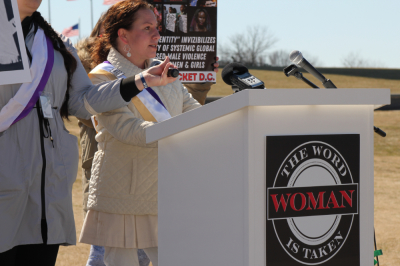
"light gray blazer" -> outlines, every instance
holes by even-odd
[[[63,57],[58,51],[54,51],[54,66],[44,91],[51,93],[51,105],[59,109],[53,109],[53,119],[49,119],[50,126],[54,142],[54,148],[49,138],[44,138],[45,168],[42,156],[39,117],[35,108],[24,118],[0,134],[0,252],[4,252],[18,245],[43,243],[41,232],[42,208],[43,198],[41,194],[41,188],[44,183],[44,206],[48,230],[48,244],[59,244],[72,245],[76,243],[76,236],[72,204],[72,187],[77,175],[78,159],[78,149],[77,138],[67,131],[59,112],[65,97],[67,85],[67,73],[64,66]],[[123,107],[128,104],[120,95],[120,80],[93,85],[89,79],[70,40],[62,36],[65,44],[77,60],[78,65],[72,79],[72,87],[70,88],[69,113],[80,118],[89,119],[90,113],[95,114]],[[0,109],[17,93],[21,84],[0,85]],[[33,28],[26,38],[27,49],[31,50],[34,37]],[[44,181],[42,184],[42,169],[45,169]]]

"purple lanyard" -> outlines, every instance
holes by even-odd
[[[47,83],[51,73],[54,63],[54,49],[51,40],[46,35],[47,53],[47,60],[43,75],[36,89],[28,103],[24,109],[21,113],[14,121],[12,125],[14,124],[28,115],[30,111],[31,111],[38,100],[40,96],[40,94],[44,89]]]

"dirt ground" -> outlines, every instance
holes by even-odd
[[[378,249],[383,249],[383,256],[380,256],[380,265],[385,266],[396,266],[400,265],[400,229],[399,225],[400,217],[400,206],[399,201],[400,197],[399,193],[400,187],[400,111],[379,111],[374,114],[375,121],[375,125],[383,129],[389,135],[385,138],[375,135],[374,177],[374,197],[375,201],[374,208],[375,215],[374,215],[377,243]]]

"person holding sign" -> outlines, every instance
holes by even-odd
[[[146,144],[145,136],[146,128],[156,123],[190,110],[200,107],[199,103],[191,96],[179,80],[162,86],[148,86],[147,77],[142,77],[143,85],[146,89],[135,97],[127,106],[96,115],[95,120],[97,133],[98,148],[93,161],[88,200],[88,210],[81,233],[80,242],[105,247],[104,261],[106,265],[138,265],[137,249],[144,249],[154,266],[158,266],[158,249],[157,194],[158,172],[157,158],[158,154],[157,143]],[[116,3],[108,11],[103,24],[105,33],[95,42],[92,57],[94,62],[99,64],[88,74],[94,84],[132,75],[140,75],[154,63],[160,37],[157,27],[157,21],[150,5],[143,1],[126,0]],[[172,68],[168,56],[162,64]]]
[[[89,119],[91,114],[101,113],[126,106],[143,88],[140,76],[134,74],[124,79],[118,79],[97,85],[92,85],[69,39],[57,33],[53,29],[36,10],[41,5],[41,0],[17,0],[32,77],[32,82],[0,86],[0,243],[0,262],[1,266],[18,265],[55,265],[59,245],[76,245],[76,235],[72,204],[72,187],[76,177],[79,157],[77,139],[65,129],[63,118],[67,120],[69,114],[85,119]],[[158,66],[146,70],[142,74],[146,79],[148,86],[164,86],[176,80],[167,76],[168,61]]]

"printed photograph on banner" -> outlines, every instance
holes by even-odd
[[[190,6],[203,7],[217,7],[217,0],[189,0],[190,2]]]
[[[186,5],[164,5],[166,17],[166,21],[165,25],[166,31],[170,31],[170,33],[187,33],[187,15],[186,11],[187,7]]]
[[[28,58],[26,52],[21,24],[16,0],[0,0],[0,37],[1,41],[0,48],[0,85],[9,84],[22,83],[31,81],[31,75],[30,75]]]
[[[171,62],[179,68],[180,74],[179,78],[182,83],[193,83],[216,82],[216,74],[213,70],[213,64],[217,55],[217,7],[204,7],[190,6],[191,1],[174,1],[168,0],[161,3],[149,1],[154,7],[154,13],[158,21],[158,27],[161,37],[158,44],[157,51],[157,59],[164,60],[167,55],[170,58]]]
[[[194,32],[211,32],[213,31],[212,22],[207,10],[203,8],[199,9],[196,9],[194,13],[191,17],[191,20],[190,27],[189,31]]]

